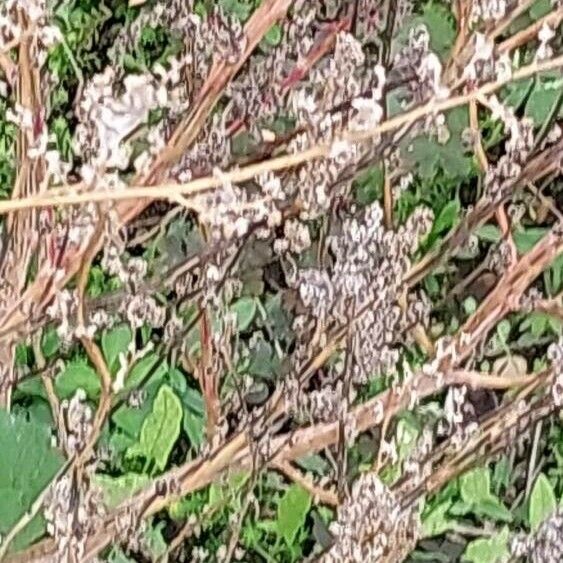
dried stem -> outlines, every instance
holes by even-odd
[[[286,461],[273,462],[272,467],[278,470],[291,480],[300,485],[311,494],[315,502],[318,502],[332,506],[338,506],[338,497],[335,492],[328,490],[314,484],[310,478],[304,475],[290,463]]]

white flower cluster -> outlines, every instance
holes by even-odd
[[[415,103],[422,103],[432,97],[442,99],[448,96],[449,91],[444,85],[442,79],[442,64],[439,58],[430,48],[430,35],[426,26],[422,24],[410,29],[408,43],[395,57],[394,64],[395,68],[410,78],[407,83],[410,95]]]
[[[532,563],[560,563],[563,559],[563,547],[561,541],[563,534],[563,509],[558,509],[545,520],[539,527],[536,532],[529,535],[521,534],[517,534],[510,543],[510,548],[511,554],[514,558],[523,559]]]
[[[166,107],[168,100],[166,88],[162,83],[157,84],[152,75],[128,75],[123,81],[124,92],[120,95],[115,96],[116,70],[108,66],[104,72],[95,76],[86,86],[77,112],[80,122],[76,127],[74,146],[75,153],[91,164],[94,169],[101,170],[116,168],[123,170],[128,166],[131,155],[131,148],[125,141],[139,126],[146,122],[150,111],[158,107]]]
[[[554,381],[551,390],[552,396],[555,406],[559,408],[563,406],[563,340],[561,339],[556,343],[554,343],[549,346],[547,353],[548,358],[555,373]]]
[[[471,4],[470,19],[474,23],[481,21],[488,22],[501,20],[507,13],[508,9],[510,9],[515,2],[512,0],[473,0]]]
[[[86,445],[92,429],[93,419],[93,413],[91,408],[86,401],[86,394],[83,389],[78,389],[70,400],[64,400],[61,404],[61,409],[65,422],[65,426],[64,449],[71,455],[77,454],[83,450]]]
[[[322,559],[323,563],[339,563],[344,561],[397,562],[401,561],[417,542],[419,531],[419,522],[415,512],[410,509],[403,510],[399,501],[395,496],[379,479],[374,473],[367,473],[360,476],[354,484],[349,498],[338,507],[337,520],[330,525],[330,530],[334,537],[334,545]]]
[[[90,483],[89,474],[79,482],[75,479],[74,472],[65,474],[51,485],[44,502],[44,515],[47,522],[47,531],[55,540],[57,548],[56,561],[83,561],[87,539],[104,524],[105,509],[101,491]]]
[[[427,307],[412,309],[405,319],[396,303],[402,288],[402,281],[410,266],[409,255],[415,250],[419,240],[431,226],[431,215],[427,209],[417,209],[406,223],[395,232],[387,231],[382,224],[383,213],[377,202],[365,210],[363,218],[348,218],[342,223],[341,234],[331,236],[328,241],[335,259],[333,266],[330,270],[302,269],[296,279],[296,285],[303,302],[319,320],[330,318],[338,322],[354,319],[353,333],[356,337],[356,344],[353,351],[355,358],[353,373],[358,382],[375,374],[393,370],[398,358],[398,353],[393,346],[405,323],[413,320],[413,315],[422,320],[428,316]],[[368,308],[359,318],[355,317],[364,307]]]
[[[31,33],[36,42],[33,42],[35,50],[33,54],[36,58],[34,62],[40,67],[45,63],[48,49],[62,40],[62,35],[57,25],[51,25],[51,19],[49,11],[49,2],[45,0],[4,0],[0,8],[0,52],[17,44],[24,34],[27,35]],[[18,18],[18,13],[26,16]]]
[[[471,420],[474,416],[474,408],[467,398],[468,390],[465,385],[460,387],[449,387],[444,406],[444,419],[439,422],[438,429],[439,434],[448,436],[452,439],[452,443],[455,448],[461,447],[466,441],[477,429],[477,424],[475,420]]]
[[[512,108],[508,108],[501,104],[496,97],[492,96],[489,100],[489,104],[492,111],[492,118],[501,120],[508,135],[508,139],[505,143],[505,152],[494,166],[489,167],[485,177],[485,196],[494,201],[501,200],[512,187],[512,182],[519,176],[528,156],[533,147],[534,139],[533,121],[528,118],[517,119]]]

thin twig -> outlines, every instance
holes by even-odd
[[[520,46],[537,37],[538,33],[543,26],[547,25],[553,28],[557,28],[563,19],[563,8],[558,8],[533,23],[526,28],[518,32],[499,44],[497,49],[500,54],[511,51]]]
[[[310,478],[304,475],[289,462],[287,461],[278,461],[273,463],[273,468],[278,470],[291,480],[302,486],[306,490],[310,493],[316,503],[326,504],[330,506],[338,506],[338,497],[335,492],[316,485],[313,482]]]
[[[522,0],[516,7],[512,9],[509,13],[495,28],[490,35],[491,39],[495,39],[504,33],[516,19],[526,12],[533,5],[536,0]]]

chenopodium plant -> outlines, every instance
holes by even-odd
[[[562,21],[560,2],[544,2],[537,49],[524,48],[537,31],[536,3],[474,1],[467,3],[414,2],[267,0],[263,2],[110,2],[90,18],[95,8],[87,1],[8,0],[0,8],[1,152],[17,156],[6,216],[0,270],[0,388],[6,434],[27,453],[34,442],[43,462],[36,477],[16,478],[23,460],[15,454],[0,477],[0,490],[17,490],[0,517],[0,556],[23,549],[15,558],[79,561],[88,559],[299,560],[309,556],[331,561],[401,561],[418,548],[426,558],[444,559],[419,540],[455,529],[468,560],[495,561],[511,555],[550,559],[558,549],[549,540],[559,525],[552,482],[538,478],[530,500],[529,533],[468,541],[478,527],[463,529],[459,516],[513,522],[502,502],[491,494],[468,499],[461,471],[514,447],[514,432],[551,416],[560,407],[559,344],[535,357],[545,377],[510,377],[490,364],[487,353],[512,346],[509,313],[558,307],[541,293],[523,295],[534,273],[550,266],[563,244],[555,198],[546,203],[545,237],[530,250],[519,248],[513,227],[532,218],[519,189],[558,172],[554,163],[561,150],[558,97],[541,125],[507,105],[504,85],[562,67],[554,27]],[[466,319],[449,296],[466,287],[457,277],[473,278],[463,261],[483,258],[496,287]],[[486,113],[497,139],[484,149],[480,131]],[[92,33],[74,33],[82,21],[94,22]],[[521,214],[503,208],[508,202],[525,206]],[[519,386],[519,403],[503,389]],[[522,46],[524,67],[511,51]],[[88,38],[104,35],[103,49]]]

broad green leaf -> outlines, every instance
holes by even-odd
[[[548,518],[557,508],[557,503],[553,487],[545,474],[541,473],[538,477],[535,483],[530,496],[529,511],[529,523],[532,530],[536,530],[544,520]]]
[[[299,529],[304,525],[306,517],[311,505],[311,496],[308,491],[296,484],[292,484],[288,488],[283,496],[280,500],[278,506],[276,528],[278,533],[285,541],[288,546],[293,545]]]
[[[463,302],[463,307],[466,314],[469,315],[473,314],[476,310],[478,306],[478,304],[476,300],[473,296],[468,296]]]
[[[107,559],[108,563],[135,563],[134,560],[126,556],[122,549],[114,545]]]
[[[300,467],[306,471],[310,471],[319,475],[326,475],[330,469],[330,465],[323,457],[318,454],[310,454],[303,457],[297,459],[296,462]]]
[[[275,377],[279,369],[279,359],[271,344],[261,337],[256,342],[253,348],[249,350],[250,357],[248,367],[248,373],[262,378],[271,380]]]
[[[500,534],[493,535],[489,538],[481,538],[473,541],[468,544],[463,556],[463,560],[474,563],[500,563],[508,560],[509,554],[508,545],[509,529],[505,527]]]
[[[544,236],[548,229],[541,227],[531,227],[524,230],[518,230],[513,233],[513,238],[519,252],[522,253],[528,252]]]
[[[43,354],[47,359],[51,357],[56,354],[59,349],[60,343],[60,339],[57,332],[54,328],[50,327],[45,330],[42,336],[41,345],[41,349]]]
[[[254,4],[253,0],[218,0],[218,4],[224,9],[226,13],[234,16],[243,22],[247,20],[250,14],[253,9]]]
[[[271,46],[277,46],[281,42],[282,36],[282,30],[279,24],[275,24],[267,32],[264,37],[265,41]]]
[[[133,365],[130,370],[125,381],[124,390],[130,390],[139,387],[140,385],[155,381],[161,381],[168,371],[168,366],[166,362],[161,360],[156,354],[151,353],[145,356]]]
[[[548,119],[551,114],[557,111],[557,106],[563,85],[563,80],[540,80],[539,84],[534,88],[527,101],[525,108],[525,114],[533,120],[535,125],[539,127]]]
[[[493,476],[493,488],[498,495],[501,487],[508,487],[510,480],[510,476],[512,464],[511,465],[510,459],[507,455],[503,455],[499,461],[495,465]]]
[[[497,243],[502,239],[502,235],[499,227],[495,225],[487,224],[480,227],[475,231],[478,238],[486,242]]]
[[[354,183],[356,200],[361,205],[369,205],[381,197],[383,193],[384,177],[383,169],[379,166],[374,166],[369,168],[358,176]]]
[[[184,412],[184,417],[183,426],[192,446],[196,449],[200,447],[203,442],[204,437],[205,421],[204,415],[196,413],[191,410],[186,408]]]
[[[257,305],[255,299],[251,297],[242,297],[231,306],[231,312],[235,313],[237,318],[237,328],[239,332],[246,330],[250,325],[254,318],[257,310]]]
[[[511,330],[511,325],[509,320],[505,319],[498,323],[496,329],[496,333],[500,342],[503,344],[507,343]]]
[[[178,369],[172,369],[168,371],[167,379],[175,392],[180,398],[184,409],[183,426],[192,446],[196,449],[200,447],[203,442],[206,419],[205,407],[203,397],[201,391],[188,386],[184,375]]]
[[[152,411],[144,421],[141,430],[139,442],[130,447],[127,452],[128,457],[142,456],[149,462],[154,462],[156,468],[162,471],[165,467],[173,447],[180,433],[183,411],[180,400],[169,386],[165,384],[160,388],[153,404]]]
[[[94,475],[93,482],[102,489],[106,505],[110,508],[116,507],[149,482],[149,476],[144,474],[129,473],[118,477],[101,474]]]
[[[532,5],[529,11],[529,16],[535,21],[536,21],[546,15],[551,11],[553,4],[550,0],[536,0]]]
[[[406,44],[410,30],[419,25],[425,25],[428,30],[430,37],[430,48],[439,55],[442,60],[446,59],[453,45],[456,33],[455,28],[455,22],[452,12],[440,3],[430,1],[425,4],[423,8],[422,14],[409,17],[401,28],[398,34],[395,42],[394,49],[397,50]]]
[[[150,556],[150,561],[159,561],[166,552],[168,545],[163,536],[163,529],[166,523],[162,521],[155,524],[152,522],[147,526],[145,528],[143,535],[143,542]]]
[[[119,355],[122,353],[126,353],[128,347],[132,339],[132,335],[131,330],[128,325],[120,325],[104,332],[101,341],[103,353],[109,369],[114,375],[119,368]]]
[[[0,409],[0,535],[5,535],[20,519],[50,482],[65,461],[62,454],[51,446],[51,432],[49,427],[41,424],[35,419],[28,420],[23,414],[10,414]],[[21,549],[44,533],[44,523],[42,515],[31,521],[16,537],[11,549]]]
[[[458,199],[454,199],[445,205],[435,221],[432,229],[435,234],[440,234],[450,229],[457,223],[460,212],[460,203]]]
[[[396,434],[397,438],[399,459],[401,461],[407,458],[407,457],[415,445],[420,432],[419,426],[417,426],[415,421],[406,417],[403,417],[398,420]]]
[[[134,442],[138,440],[143,422],[150,412],[155,398],[162,383],[166,382],[169,371],[166,362],[161,362],[156,355],[151,355],[144,358],[134,365],[125,383],[125,390],[129,391],[135,388],[140,388],[145,396],[144,400],[140,407],[134,407],[130,406],[126,403],[122,404],[112,415],[112,420],[121,431]]]
[[[513,518],[511,513],[496,497],[491,494],[490,496],[481,499],[474,503],[473,512],[481,516],[485,516],[494,520],[506,522],[511,522]]]
[[[472,513],[473,509],[473,503],[468,503],[464,501],[458,500],[452,504],[449,510],[449,514],[453,516],[464,516]]]
[[[447,515],[452,503],[448,500],[436,506],[422,518],[422,523],[423,537],[430,537],[442,534],[450,528],[452,520]]]
[[[556,110],[555,104],[557,104],[561,89],[561,78],[555,73],[543,73],[532,79],[523,80],[512,83],[505,88],[506,95],[503,100],[505,104],[517,108],[525,102],[524,111],[525,115],[533,120],[536,127],[541,127],[550,114]],[[562,110],[559,111],[559,118],[562,114]]]
[[[476,468],[466,473],[460,477],[460,491],[462,499],[467,503],[472,504],[489,497],[490,493],[490,477],[489,470],[485,468]]]
[[[67,399],[73,396],[78,389],[83,389],[88,398],[92,400],[97,399],[100,393],[100,380],[95,370],[91,367],[82,361],[75,361],[66,365],[65,369],[55,378],[55,389],[58,396],[62,399]]]
[[[436,138],[431,138],[426,135],[421,135],[413,139],[407,139],[401,143],[401,153],[403,158],[416,169],[423,179],[432,180],[438,170],[442,169],[448,178],[463,179],[470,177],[472,170],[472,158],[466,155],[462,142],[462,134],[469,124],[468,111],[464,108],[457,108],[446,113],[446,125],[450,135],[448,140],[443,144],[439,143]]]

